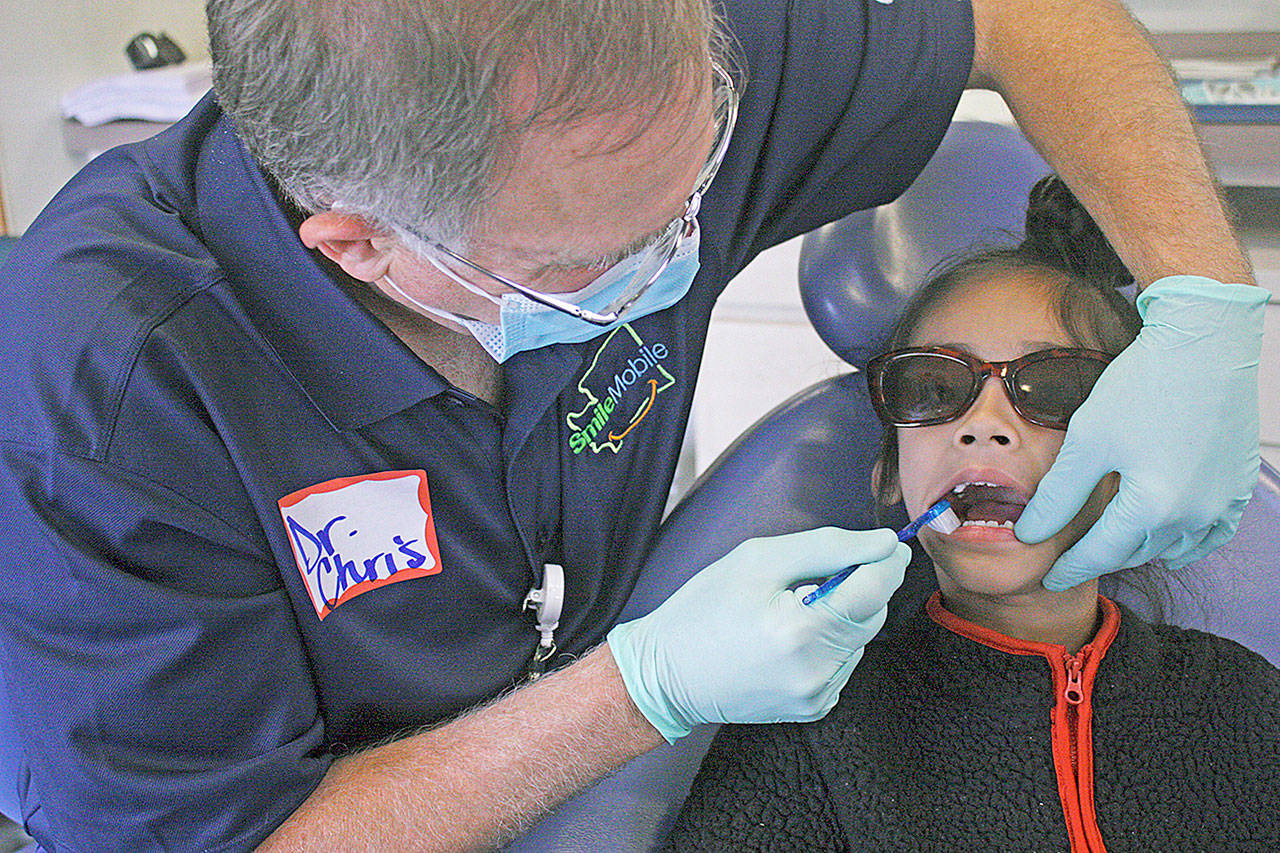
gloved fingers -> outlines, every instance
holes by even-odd
[[[1015,536],[1024,543],[1036,544],[1050,538],[1064,528],[1082,508],[1097,485],[1110,471],[1101,461],[1096,445],[1096,439],[1091,441],[1087,434],[1074,434],[1069,426],[1063,445],[1054,461],[1040,482],[1034,494],[1015,524]]]
[[[895,547],[890,555],[883,559],[861,565],[826,595],[811,605],[798,605],[807,608],[816,608],[836,616],[844,622],[856,624],[870,629],[869,639],[878,631],[884,620],[886,605],[891,595],[902,583],[906,568],[911,558],[911,550],[907,545],[897,542],[895,533]],[[798,604],[803,597],[799,593],[796,598]],[[867,623],[878,620],[873,628]]]
[[[825,716],[836,704],[842,691],[864,654],[864,649],[859,646],[836,671],[824,686],[814,701],[814,713],[810,716],[811,720],[819,719]]]
[[[799,582],[828,576],[850,565],[873,563],[891,556],[899,544],[895,531],[885,528],[866,531],[825,527],[779,536],[756,538],[743,543],[722,561],[736,575],[748,568],[754,576],[751,582],[758,582],[761,576],[767,577],[781,589]]]
[[[1059,591],[1116,570],[1142,564],[1168,546],[1178,536],[1172,528],[1163,526],[1151,530],[1146,523],[1147,504],[1137,490],[1122,479],[1119,490],[1089,531],[1074,545],[1058,557],[1053,567],[1042,582],[1047,589]]]
[[[1176,571],[1199,560],[1231,540],[1235,535],[1238,523],[1229,521],[1222,521],[1209,527],[1197,544],[1191,547],[1179,549],[1178,553],[1163,552],[1160,556],[1164,561],[1167,570]]]
[[[1237,531],[1241,518],[1252,497],[1251,491],[1248,495],[1228,500],[1226,508],[1217,520],[1206,526],[1206,534],[1198,538],[1197,544],[1175,549],[1167,549],[1159,555],[1165,562],[1167,569],[1178,569],[1198,560],[1232,539]],[[1252,478],[1256,483],[1256,476]]]

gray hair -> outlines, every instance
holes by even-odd
[[[448,243],[463,240],[499,179],[519,133],[538,123],[554,123],[649,102],[655,115],[680,87],[671,84],[706,66],[708,55],[725,62],[730,41],[706,0],[260,0],[206,0],[215,94],[255,159],[294,203],[310,213],[335,208],[359,214],[379,228],[407,227]],[[514,122],[505,99],[516,66],[536,69],[538,94],[531,109]]]

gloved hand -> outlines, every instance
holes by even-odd
[[[1042,583],[1050,590],[1064,589],[1118,568],[1135,566],[1159,556],[1174,570],[1198,559],[1232,538],[1256,483],[1259,467],[1258,372],[1266,291],[1254,286],[1221,283],[1196,276],[1173,276],[1152,283],[1136,299],[1143,326],[1136,340],[1111,362],[1071,421],[1059,454],[1014,528],[1020,541],[1035,544],[1055,534],[1078,512],[1099,480],[1110,471],[1120,472],[1119,491],[1090,531],[1059,557]]]
[[[606,639],[634,703],[667,740],[673,742],[703,722],[755,723],[816,720],[830,710],[862,654],[862,648],[883,626],[888,599],[901,582],[911,553],[892,530],[850,531],[829,527],[787,535],[749,540],[687,581],[663,604],[644,617],[614,627]],[[812,584],[793,591],[788,587],[813,579],[822,579],[853,563],[862,566],[824,598],[807,607],[799,600]]]

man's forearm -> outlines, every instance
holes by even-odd
[[[492,848],[508,839],[576,791],[664,741],[630,700],[607,645],[602,646],[567,668],[442,726],[336,761],[316,791],[259,849],[264,850],[329,850],[349,848],[458,851]]]
[[[1165,65],[1125,10],[1111,0],[973,0],[977,41],[972,85],[996,89],[1005,97],[1026,135],[1090,211],[1142,287],[1168,274],[1199,274],[1227,282],[1253,283],[1252,271],[1229,225],[1190,116]]]

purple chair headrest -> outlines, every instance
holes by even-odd
[[[1021,241],[1029,188],[1051,170],[1017,128],[985,122],[954,122],[918,179],[894,202],[849,216],[810,233],[803,239],[797,272],[803,305],[819,336],[845,361],[859,368],[882,347],[904,306],[940,260],[978,244],[1010,244]]]

